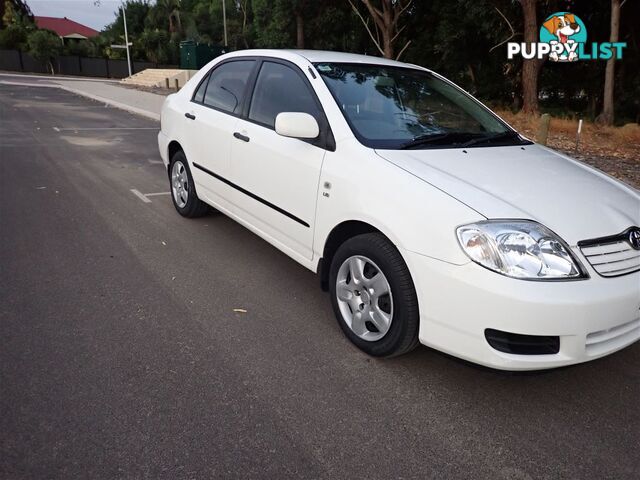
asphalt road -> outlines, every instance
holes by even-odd
[[[489,478],[494,479],[637,478],[640,467],[640,343],[598,362],[537,374],[507,374],[477,367],[423,347],[404,357],[388,360],[370,359],[345,340],[315,275],[223,215],[185,220],[174,211],[155,142],[158,124],[54,88],[0,86],[0,478],[315,478]],[[157,194],[143,201],[130,190]]]

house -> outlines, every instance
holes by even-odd
[[[65,18],[39,16],[35,16],[34,19],[36,24],[39,29],[46,29],[55,32],[61,39],[64,44],[65,39],[87,39],[99,35],[99,32],[91,28],[64,17]]]

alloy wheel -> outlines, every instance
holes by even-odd
[[[184,208],[187,204],[189,195],[188,190],[189,185],[187,172],[184,164],[179,160],[174,162],[171,172],[171,177],[172,193],[174,200],[179,208]]]
[[[389,330],[393,317],[393,300],[390,284],[381,269],[369,258],[360,255],[356,255],[348,258],[343,262],[338,271],[336,281],[336,295],[339,308],[346,325],[360,338],[366,341],[377,341],[384,337]]]

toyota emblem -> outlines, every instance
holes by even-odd
[[[633,227],[629,232],[628,237],[628,241],[632,247],[633,248],[637,250],[640,250],[640,228],[636,227]]]

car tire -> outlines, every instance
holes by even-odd
[[[178,213],[184,217],[191,218],[199,217],[204,215],[210,210],[209,206],[198,198],[193,180],[187,160],[185,155],[182,151],[178,151],[172,156],[168,170],[171,196],[174,206]]]
[[[344,242],[337,250],[331,262],[329,277],[329,287],[333,309],[339,324],[347,337],[359,348],[370,355],[378,357],[388,357],[401,355],[414,349],[418,344],[419,312],[416,291],[407,266],[397,248],[384,236],[378,233],[369,233],[356,236]]]

